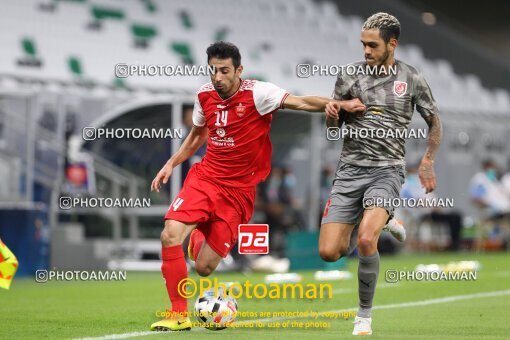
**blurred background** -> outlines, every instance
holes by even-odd
[[[181,143],[183,139],[83,139],[83,128],[182,128],[185,133],[190,130],[192,106],[197,88],[209,81],[207,76],[136,76],[117,78],[114,71],[117,63],[144,65],[206,65],[205,49],[216,40],[230,41],[240,47],[245,78],[270,81],[296,95],[311,94],[330,96],[334,86],[335,76],[297,77],[297,64],[343,65],[363,59],[360,31],[365,18],[378,11],[387,11],[401,20],[402,33],[395,57],[422,70],[438,103],[445,134],[436,164],[438,186],[434,197],[454,199],[454,209],[399,209],[397,214],[407,228],[408,240],[402,245],[386,234],[382,234],[380,252],[494,251],[508,249],[510,201],[510,150],[507,142],[510,129],[510,48],[508,44],[508,2],[464,1],[461,9],[454,2],[414,0],[410,1],[208,0],[0,0],[0,237],[20,259],[18,275],[33,274],[37,268],[160,270],[160,235],[166,210],[179,189],[191,164],[200,160],[206,149],[201,149],[192,159],[175,169],[169,184],[159,193],[150,193],[150,184],[156,173]],[[330,189],[341,148],[341,141],[327,141],[323,115],[281,111],[274,115],[271,136],[274,148],[272,174],[258,186],[255,212],[251,222],[270,224],[270,257],[238,256],[236,248],[218,269],[284,271],[294,269],[329,268],[318,256],[317,240],[321,214]],[[78,197],[151,198],[151,208],[74,208],[66,210],[59,208],[60,196]],[[423,193],[416,179],[416,166],[427,148],[425,138],[407,141],[407,178],[402,197],[422,197]],[[415,114],[411,127],[427,128],[419,114]]]

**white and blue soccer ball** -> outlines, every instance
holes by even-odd
[[[232,297],[225,293],[220,289],[216,293],[214,289],[211,289],[204,292],[197,300],[194,307],[196,317],[200,323],[203,323],[204,327],[210,330],[221,330],[226,328],[235,321],[237,312],[237,301]],[[217,293],[218,297],[214,294]]]

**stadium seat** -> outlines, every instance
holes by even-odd
[[[190,15],[188,11],[184,10],[182,10],[179,12],[179,16],[181,20],[181,24],[184,29],[191,29],[195,26],[194,25]]]
[[[22,49],[25,55],[22,58],[18,59],[18,65],[22,66],[41,67],[42,63],[38,56],[36,47],[34,42],[31,38],[23,37],[21,43]]]
[[[186,64],[194,64],[194,60],[190,46],[187,42],[172,42],[171,45],[171,50],[176,53],[180,56],[183,63]]]
[[[124,19],[125,16],[123,11],[119,9],[99,6],[92,6],[91,8],[91,12],[95,20],[102,21],[100,20],[109,19]]]
[[[147,48],[150,40],[154,38],[157,34],[157,31],[155,27],[147,25],[136,24],[132,24],[131,29],[132,32],[134,37],[135,45],[136,47]]]
[[[79,58],[72,56],[73,57],[69,57],[68,60],[69,70],[75,75],[79,77],[82,77],[83,75],[83,71],[81,63],[79,59]]]
[[[196,89],[205,78],[193,77],[182,81],[166,77],[131,77],[123,81],[112,80],[113,67],[118,63],[177,64],[205,64],[205,48],[214,41],[225,40],[232,41],[240,47],[247,75],[275,82],[281,86],[302,93],[324,91],[330,93],[335,77],[315,77],[311,79],[299,79],[296,74],[296,65],[304,62],[342,65],[363,59],[359,35],[362,19],[356,16],[346,16],[331,2],[314,2],[310,0],[262,0],[255,2],[247,0],[232,1],[222,0],[215,1],[199,0],[183,2],[144,0],[125,0],[57,1],[54,10],[40,10],[41,0],[28,0],[21,2],[9,1],[2,5],[3,18],[0,22],[0,72],[17,74],[24,77],[49,78],[61,81],[74,81],[83,64],[87,65],[87,76],[96,83],[124,85],[166,89],[185,90]],[[485,104],[492,101],[498,103],[492,112],[509,112],[510,98],[506,90],[486,90],[477,77],[456,75],[450,62],[445,60],[431,61],[425,57],[421,48],[411,44],[399,46],[396,57],[422,70],[430,83],[440,107],[455,110],[487,110]],[[81,67],[70,67],[69,56],[75,56]],[[218,21],[218,17],[229,16],[229,21]],[[260,18],[265,18],[265,25],[260,25]]]

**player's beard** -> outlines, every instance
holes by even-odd
[[[380,59],[377,64],[379,66],[383,65],[388,61],[390,57],[390,53],[389,53],[388,49],[386,49],[383,55]]]
[[[386,63],[390,60],[391,56],[389,51],[386,49],[383,54],[382,57],[376,59],[374,65],[377,69],[377,74],[382,74],[379,69],[382,67],[383,68],[387,67]]]
[[[214,84],[213,82],[213,85],[215,89],[219,94],[223,94],[225,90],[225,85],[223,84]]]
[[[227,88],[225,84],[221,84],[219,88],[217,85],[213,85],[216,91],[221,98],[226,98],[227,96],[227,94],[230,90],[230,88]]]
[[[222,87],[218,88],[216,84],[212,83],[216,91],[221,98],[226,98],[232,95],[235,91],[234,90],[234,86],[236,85],[236,81],[235,79],[226,83],[218,84]]]

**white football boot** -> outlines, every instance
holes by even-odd
[[[404,226],[398,221],[394,218],[392,218],[383,228],[384,231],[387,231],[391,233],[394,238],[401,242],[404,242],[406,238],[406,232]]]
[[[365,318],[356,316],[354,322],[354,328],[352,334],[355,335],[372,335],[371,323],[372,319],[370,318]]]

